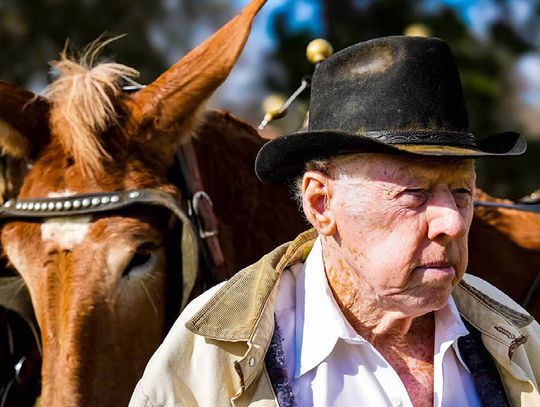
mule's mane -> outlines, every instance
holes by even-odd
[[[111,125],[117,124],[118,114],[115,108],[115,103],[121,91],[120,82],[138,76],[138,71],[125,65],[111,62],[96,64],[96,58],[105,45],[117,38],[113,38],[106,41],[97,40],[89,45],[82,53],[78,61],[71,59],[67,54],[66,49],[61,53],[59,61],[55,61],[51,64],[60,74],[59,78],[50,85],[46,91],[52,102],[51,117],[52,130],[57,136],[65,152],[73,157],[74,162],[86,173],[98,174],[103,168],[103,161],[111,158],[109,154],[103,147],[101,136]]]

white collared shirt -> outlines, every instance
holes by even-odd
[[[317,239],[305,263],[296,264],[284,271],[278,289],[276,305],[276,318],[282,334],[285,362],[298,406],[402,406],[413,407],[405,387],[397,373],[378,351],[355,331],[343,315],[333,296],[327,281],[323,265],[321,242]],[[451,296],[448,304],[435,314],[434,385],[434,407],[475,407],[481,405],[472,377],[459,356],[456,339],[468,334]]]

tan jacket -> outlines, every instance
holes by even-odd
[[[238,273],[228,281],[208,291],[188,305],[148,364],[130,402],[130,407],[149,406],[277,406],[274,392],[265,367],[264,358],[274,331],[274,302],[280,275],[286,267],[305,260],[316,237],[315,231],[311,230],[302,234],[291,243],[284,244],[265,256],[260,261]],[[514,406],[540,406],[539,384],[540,380],[540,325],[518,305],[501,292],[477,277],[467,275],[452,293],[462,316],[481,332],[485,346],[495,359],[509,398]]]

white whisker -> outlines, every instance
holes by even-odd
[[[150,294],[143,280],[136,280],[140,283],[148,297],[151,303],[153,308],[156,315],[157,316],[159,315],[157,307]]]

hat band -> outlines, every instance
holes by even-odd
[[[404,130],[402,131],[375,131],[361,132],[362,135],[387,144],[413,144],[446,145],[477,147],[476,140],[472,133],[449,131],[417,130]]]

